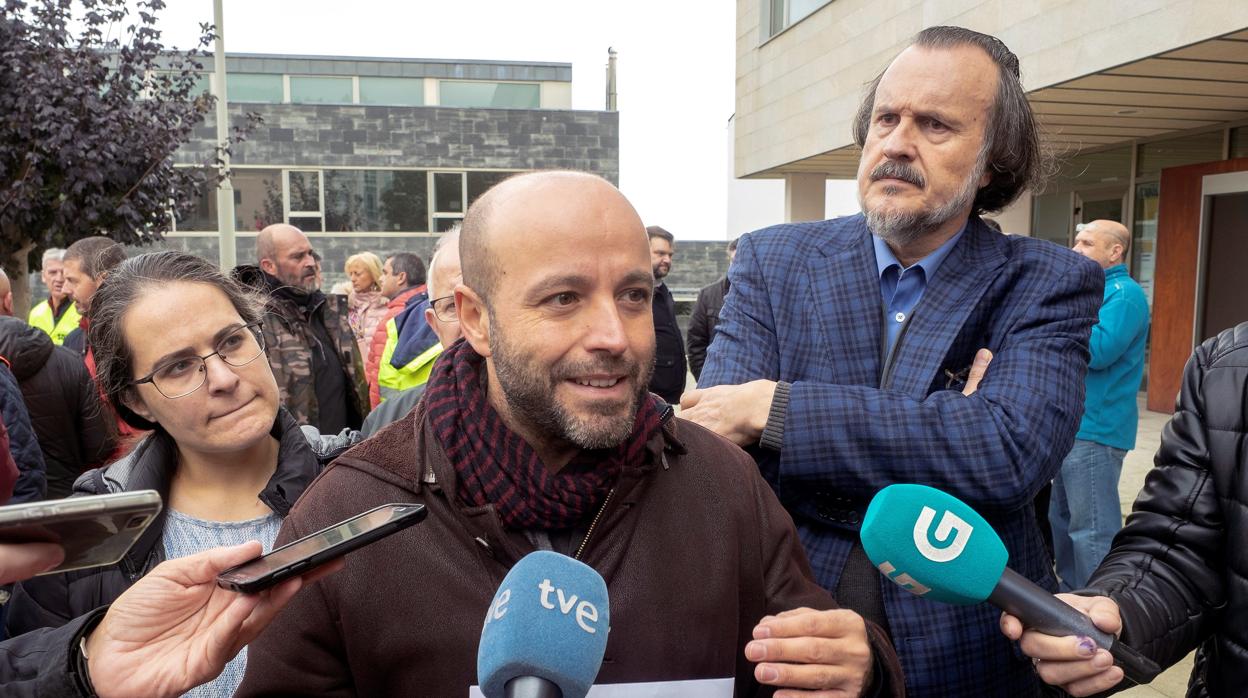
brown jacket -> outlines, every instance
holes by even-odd
[[[454,470],[428,427],[424,404],[339,458],[309,488],[283,524],[279,545],[386,502],[421,502],[430,509],[426,521],[349,555],[345,569],[304,589],[249,648],[247,674],[236,696],[308,694],[331,696],[464,696],[476,679],[476,651],[487,607],[509,568],[534,547],[523,534],[503,530],[491,507],[464,507],[446,495],[454,490]],[[588,536],[581,559],[601,573],[608,585],[612,627],[598,683],[737,677],[737,696],[770,695],[756,684],[743,650],[757,621],[765,615],[803,606],[832,609],[836,602],[814,583],[791,520],[746,454],[722,438],[689,422],[671,418],[650,442],[647,466],[625,471]],[[904,682],[890,641],[878,628],[870,627],[876,682],[884,695],[902,695]]]

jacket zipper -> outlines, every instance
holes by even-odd
[[[603,513],[606,509],[614,493],[614,487],[608,493],[598,511],[592,521],[584,537],[573,558],[580,561],[588,543]]]

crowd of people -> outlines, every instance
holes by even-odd
[[[506,571],[529,551],[552,550],[586,562],[606,579],[612,623],[600,684],[734,677],[737,695],[1030,696],[1048,682],[1079,696],[1123,686],[1123,671],[1088,638],[1045,636],[987,605],[945,606],[886,582],[857,537],[872,495],[894,482],[933,485],[971,504],[1002,536],[1013,569],[1092,616],[1093,622],[1165,665],[1200,646],[1192,695],[1229,695],[1248,666],[1242,538],[1246,325],[1210,340],[1192,357],[1179,406],[1134,513],[1121,533],[1116,488],[1123,455],[1133,447],[1148,305],[1123,264],[1131,240],[1119,223],[1100,220],[1080,229],[1074,250],[992,229],[986,219],[1036,183],[1043,155],[1014,54],[996,38],[954,26],[924,29],[870,86],[855,122],[862,215],[766,228],[731,242],[729,274],[700,292],[685,341],[665,279],[673,264],[675,236],[643,220],[616,187],[592,174],[550,170],[511,177],[479,197],[426,263],[410,251],[349,256],[342,293],[321,291],[321,259],[302,230],[279,223],[257,233],[254,262],[228,271],[181,251],[127,255],[114,241],[94,236],[42,256],[48,296],[27,318],[0,317],[0,496],[15,501],[154,489],[165,508],[117,565],[45,575],[63,558],[57,545],[0,541],[0,583],[15,582],[4,606],[7,640],[0,644],[0,693],[12,695],[462,695],[474,681],[481,622]],[[426,522],[354,552],[341,562],[252,596],[217,588],[214,575],[235,564],[387,502],[423,503]],[[0,278],[0,310],[12,315],[6,279]]]

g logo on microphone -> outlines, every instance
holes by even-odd
[[[945,511],[935,530],[936,541],[949,542],[943,547],[937,547],[929,541],[929,532],[936,513],[931,507],[923,506],[913,530],[913,540],[918,551],[926,558],[934,562],[945,563],[955,559],[964,551],[974,527],[950,511]]]

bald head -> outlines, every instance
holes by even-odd
[[[0,315],[5,316],[13,316],[11,285],[9,278],[4,271],[0,268]]]
[[[1078,227],[1073,250],[1096,262],[1106,269],[1124,263],[1131,239],[1130,233],[1125,226],[1118,222],[1104,219],[1098,219]]]
[[[563,221],[573,217],[593,221],[595,225],[635,231],[638,244],[643,250],[647,243],[645,228],[635,210],[619,190],[603,178],[588,173],[569,171],[541,171],[518,175],[507,179],[492,188],[471,205],[463,222],[459,247],[464,283],[478,293],[488,306],[504,270],[498,260],[507,258],[506,249],[527,240],[527,234],[550,226],[553,221]],[[563,254],[559,249],[548,249],[549,254]]]
[[[317,289],[316,274],[316,262],[311,245],[306,235],[299,228],[286,224],[275,224],[266,227],[259,232],[256,239],[256,253],[257,263],[263,271],[279,280],[286,285],[309,291]]]

